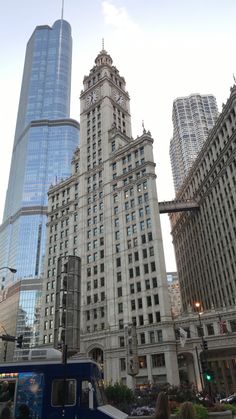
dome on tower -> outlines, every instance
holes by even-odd
[[[95,60],[95,64],[98,66],[105,65],[103,64],[107,65],[112,66],[113,61],[110,55],[103,49],[102,50],[98,55]]]

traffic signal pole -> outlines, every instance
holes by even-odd
[[[202,371],[200,363],[198,349],[196,345],[195,348],[197,360],[199,373],[201,386],[202,391],[204,390],[204,386],[203,377]]]

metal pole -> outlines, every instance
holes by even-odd
[[[200,363],[198,349],[196,345],[195,349],[197,358],[198,367],[200,378],[200,379],[202,390],[203,392],[204,388],[202,376],[202,372],[200,367]]]
[[[67,357],[68,345],[64,344],[63,343],[62,356],[62,361],[64,365],[64,369],[63,384],[63,404],[62,413],[62,417],[65,417],[65,406],[67,399],[67,387],[66,382],[67,374]]]
[[[6,362],[7,358],[7,351],[8,343],[6,340],[4,343],[4,362]]]

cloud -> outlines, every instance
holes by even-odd
[[[123,7],[118,7],[114,5],[111,1],[103,0],[102,3],[102,12],[104,16],[105,22],[108,25],[112,26],[114,29],[119,30],[137,31],[139,29],[138,24],[133,21],[128,14],[127,10]]]

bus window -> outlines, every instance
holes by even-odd
[[[57,407],[55,406],[70,405],[75,405],[76,403],[76,380],[72,379],[67,379],[65,380],[61,379],[57,379],[52,381],[52,406]]]

